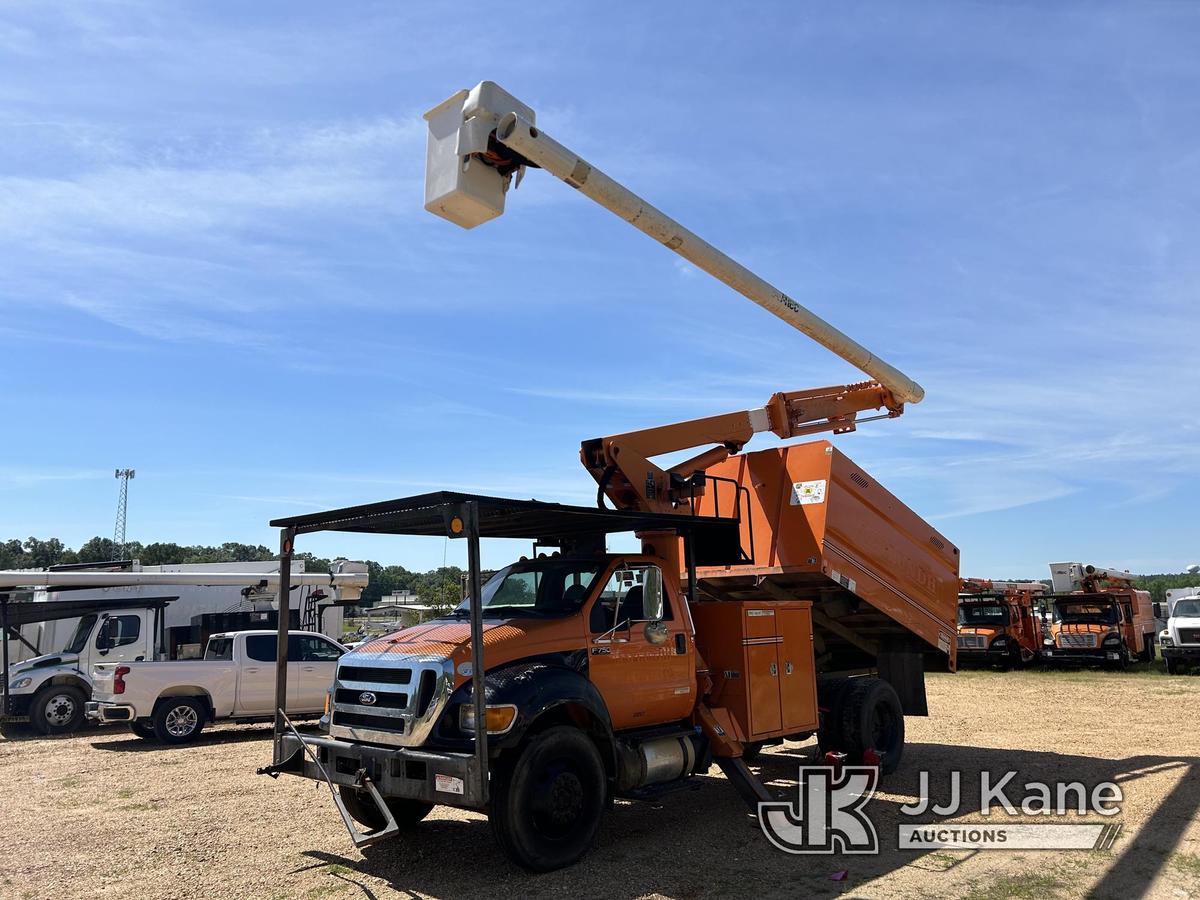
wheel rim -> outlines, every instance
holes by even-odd
[[[533,825],[545,839],[556,842],[570,841],[585,819],[585,798],[584,779],[572,761],[564,759],[555,759],[544,767],[535,781],[531,809]]]
[[[57,727],[68,724],[74,717],[76,712],[76,703],[74,697],[69,694],[64,693],[52,696],[47,703],[45,709],[45,720],[49,725]]]
[[[198,722],[198,716],[194,708],[189,705],[182,705],[169,710],[165,720],[165,730],[174,737],[183,737],[192,733],[195,729]]]
[[[897,726],[896,719],[891,708],[883,704],[877,704],[873,712],[871,726],[872,748],[882,754],[891,753],[896,740]]]

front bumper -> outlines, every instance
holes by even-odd
[[[100,701],[88,701],[85,705],[85,715],[89,719],[105,723],[118,722],[129,723],[137,717],[133,706]]]
[[[1163,645],[1159,648],[1164,659],[1170,658],[1196,660],[1200,660],[1200,646],[1196,645],[1171,646]]]
[[[1049,664],[1098,664],[1108,662],[1117,662],[1122,658],[1120,649],[1111,650],[1107,648],[1073,648],[1045,647],[1041,654],[1043,661]]]
[[[271,767],[273,771],[321,781],[325,780],[320,768],[301,746],[301,739],[317,757],[333,783],[350,787],[358,786],[358,771],[364,770],[384,798],[401,798],[477,810],[485,808],[486,800],[481,794],[478,761],[474,755],[443,752],[428,752],[413,748],[384,747],[343,741],[334,738],[285,734],[279,737],[281,762]]]

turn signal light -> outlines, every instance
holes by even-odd
[[[485,710],[485,720],[488,734],[503,734],[511,728],[515,721],[517,709],[515,705],[506,704],[487,706]],[[468,733],[475,733],[475,709],[473,704],[468,703],[461,706],[459,721],[461,730]]]
[[[123,677],[131,671],[130,666],[121,665],[116,668],[114,672],[113,694],[124,694],[126,687]]]

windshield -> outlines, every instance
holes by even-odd
[[[1174,615],[1178,617],[1200,617],[1200,600],[1190,599],[1178,601],[1175,606]]]
[[[75,631],[63,652],[77,654],[82,652],[87,643],[88,638],[97,619],[94,613],[81,617]]]
[[[597,559],[565,559],[556,557],[518,562],[498,571],[482,588],[483,616],[530,616],[534,617],[566,615],[579,609],[588,595],[591,586],[603,567],[605,561]],[[455,610],[455,615],[469,615],[469,600],[464,599]]]
[[[987,625],[1000,626],[1007,625],[1009,621],[1008,609],[1002,604],[969,603],[960,605],[958,609],[958,623],[965,625]]]
[[[1093,600],[1058,600],[1054,605],[1056,621],[1068,623],[1107,624],[1118,624],[1118,612],[1116,604]]]

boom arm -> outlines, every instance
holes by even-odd
[[[693,496],[704,493],[703,471],[740,451],[754,434],[770,431],[784,439],[828,431],[838,434],[854,431],[858,422],[900,416],[904,407],[890,391],[875,381],[856,384],[777,393],[761,408],[723,414],[585,441],[581,447],[581,461],[598,483],[598,504],[607,496],[618,508],[669,513]],[[716,445],[666,471],[650,461],[654,456],[709,445]],[[884,413],[864,419],[856,418],[860,411],[884,408]]]

